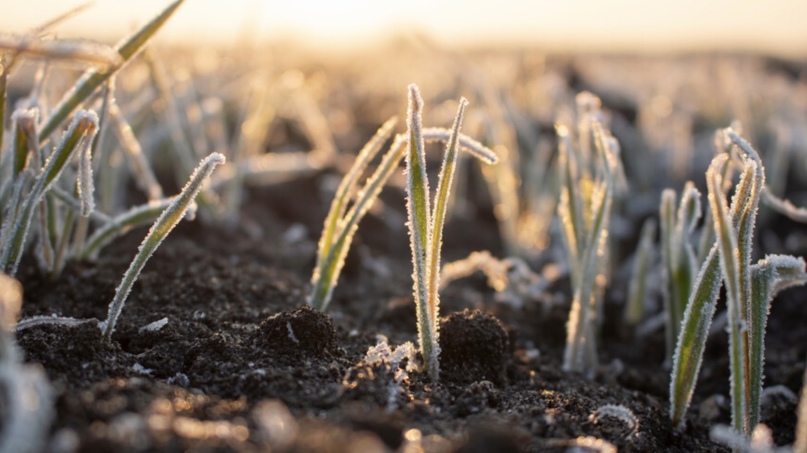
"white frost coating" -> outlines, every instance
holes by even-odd
[[[763,405],[772,404],[772,398],[775,396],[781,396],[789,401],[794,403],[798,402],[798,398],[794,392],[787,387],[783,385],[774,385],[776,386],[767,387],[762,390],[760,404]]]
[[[288,333],[289,338],[296,344],[297,344],[301,343],[295,335],[292,327],[290,322],[287,322],[286,325]]]
[[[397,406],[396,402],[398,397],[403,391],[401,385],[403,381],[409,377],[408,373],[420,370],[416,361],[416,349],[411,342],[406,342],[393,349],[389,345],[387,339],[382,335],[377,335],[378,343],[368,349],[364,361],[369,364],[387,363],[392,371],[395,384],[389,387],[386,407],[388,411],[396,410]],[[404,359],[408,359],[405,369],[400,368],[400,364]]]
[[[369,348],[363,360],[369,364],[381,363],[385,362],[390,364],[393,369],[400,367],[400,363],[405,359],[407,359],[406,371],[412,372],[417,370],[417,364],[415,359],[416,350],[414,346],[411,342],[406,342],[395,348],[390,348],[386,337],[379,335],[377,344]]]
[[[168,324],[168,317],[163,317],[165,318],[160,319],[140,328],[138,331],[139,333],[148,332],[153,332],[158,331]]]
[[[629,438],[637,435],[639,428],[639,422],[631,410],[622,405],[615,405],[609,404],[600,407],[589,416],[589,420],[595,423],[597,423],[602,417],[607,416],[616,418],[623,422],[629,430],[625,438]]]
[[[136,363],[132,366],[132,370],[137,373],[142,375],[151,376],[154,370],[152,369],[147,368],[143,367],[139,362],[137,363]]]
[[[100,322],[96,319],[81,319],[65,317],[58,317],[54,314],[49,316],[47,315],[35,316],[23,319],[18,322],[16,326],[16,333],[29,328],[45,325],[55,325],[74,326],[89,322]]]

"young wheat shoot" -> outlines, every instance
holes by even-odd
[[[407,121],[408,131],[408,138],[406,158],[407,172],[407,201],[408,223],[413,263],[413,289],[416,308],[419,345],[424,362],[424,368],[435,383],[439,378],[439,290],[440,251],[442,246],[442,233],[451,183],[456,166],[459,132],[467,102],[463,97],[460,101],[458,110],[444,156],[443,164],[439,175],[434,210],[430,209],[430,194],[426,169],[425,148],[422,129],[422,112],[423,102],[417,87],[413,83],[409,88],[409,104]]]
[[[139,248],[137,254],[131,263],[122,280],[110,305],[106,321],[100,324],[105,340],[110,341],[117,321],[127,298],[135,281],[148,260],[165,238],[186,214],[196,197],[202,189],[204,183],[216,167],[225,161],[224,156],[218,153],[212,153],[200,162],[191,175],[188,182],[179,194],[162,213],[152,226]]]
[[[722,154],[715,158],[706,175],[717,243],[713,246],[699,273],[686,310],[674,357],[671,384],[671,415],[674,425],[680,425],[691,398],[719,292],[721,271],[727,288],[729,321],[732,411],[732,428],[739,434],[748,438],[759,421],[759,404],[762,387],[764,352],[764,332],[770,303],[779,290],[806,282],[805,262],[799,257],[772,255],[751,266],[752,239],[757,207],[764,187],[764,169],[757,153],[750,145],[731,130],[726,130],[726,135],[743,161],[744,167],[729,209],[723,189],[723,170],[730,154]]]
[[[345,214],[350,193],[354,192],[361,171],[372,158],[363,159],[359,158],[345,177],[351,182],[345,184],[341,182],[330,208],[319,244],[317,264],[312,277],[313,290],[308,299],[309,305],[324,311],[329,304],[343,265],[359,223],[371,207],[381,190],[406,154],[407,137],[402,135],[397,135],[389,149],[383,156],[379,165],[357,193],[354,201]],[[459,134],[458,143],[460,148],[488,164],[495,164],[498,158],[491,150],[469,137]],[[443,142],[450,141],[451,131],[441,128],[426,128],[422,130],[424,142],[438,141]],[[380,128],[376,135],[365,147],[382,146],[385,139],[380,139],[389,133],[385,130],[389,122]]]

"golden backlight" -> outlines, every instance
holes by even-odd
[[[326,48],[374,45],[381,38],[399,33],[424,33],[441,43],[465,45],[540,45],[558,50],[619,51],[752,50],[799,56],[807,53],[807,28],[802,24],[807,12],[807,2],[800,0],[761,1],[701,0],[656,1],[630,0],[601,1],[597,0],[558,1],[522,0],[417,0],[390,2],[374,0],[307,0],[285,1],[239,0],[188,0],[162,34],[162,39],[185,43],[196,42],[228,45],[246,34],[263,39],[298,39],[313,46]],[[88,9],[59,27],[60,36],[114,40],[145,21],[167,4],[168,0],[142,0],[135,2],[98,0]],[[20,33],[80,4],[77,0],[3,0],[0,31]]]

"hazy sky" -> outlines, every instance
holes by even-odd
[[[807,56],[807,0],[752,1],[734,0],[463,0],[412,0],[391,2],[375,0],[187,0],[163,32],[162,39],[230,43],[239,35],[239,30],[247,26],[257,29],[260,37],[303,37],[309,44],[351,46],[375,42],[379,32],[417,29],[446,44],[467,43],[540,43],[562,48],[640,50],[665,49],[679,50],[712,48],[727,49],[747,48]],[[92,7],[59,27],[60,36],[117,39],[161,10],[168,0],[97,0]],[[80,0],[0,0],[0,31],[20,33],[84,2]]]

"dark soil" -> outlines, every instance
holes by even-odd
[[[304,306],[328,199],[319,190],[322,174],[250,192],[238,226],[232,230],[212,223],[183,222],[156,251],[134,286],[110,344],[104,341],[96,323],[28,328],[17,335],[27,362],[41,363],[57,392],[57,415],[49,444],[53,451],[106,452],[184,451],[411,452],[565,451],[581,435],[604,439],[624,451],[724,451],[709,439],[710,426],[729,423],[728,400],[729,370],[725,332],[710,338],[694,399],[682,431],[674,430],[668,418],[669,371],[664,368],[664,332],[638,339],[622,321],[622,301],[608,294],[599,350],[602,367],[592,378],[560,370],[570,301],[567,278],[550,286],[540,300],[528,300],[520,307],[497,302],[481,275],[453,282],[441,293],[441,382],[430,382],[424,373],[384,361],[365,361],[367,350],[385,339],[392,348],[417,339],[408,243],[404,225],[392,225],[373,212],[362,223],[328,312],[323,314]],[[147,230],[139,228],[108,246],[95,263],[71,263],[55,281],[39,274],[29,256],[18,276],[26,288],[22,316],[49,315],[103,319],[116,287]],[[786,291],[774,301],[767,329],[766,386],[782,385],[799,394],[807,351],[807,290],[800,288]],[[444,255],[450,261],[484,249],[503,257],[501,242],[488,205],[448,222]],[[763,407],[763,418],[780,446],[793,443],[796,401],[773,397]],[[625,405],[640,422],[635,435],[619,419],[590,417],[599,407],[611,404]],[[385,188],[385,210],[403,216],[403,192]],[[159,328],[143,328],[165,317],[168,323]]]

